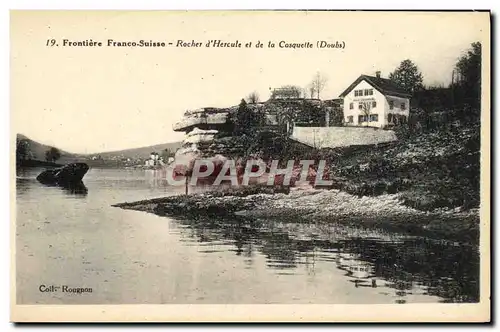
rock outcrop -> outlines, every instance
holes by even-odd
[[[71,163],[59,168],[46,170],[38,175],[37,179],[40,183],[48,185],[69,186],[75,185],[80,185],[84,176],[89,171],[89,166],[85,163]]]

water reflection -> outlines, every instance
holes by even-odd
[[[36,182],[36,180],[35,179],[21,178],[16,178],[16,192],[18,196],[22,196],[28,193],[30,189],[32,182]]]
[[[161,177],[141,170],[121,170],[91,169],[84,179],[89,195],[79,194],[63,188],[43,186],[35,180],[39,170],[18,174],[17,187],[17,267],[19,297],[23,303],[57,303],[44,297],[37,290],[40,280],[64,280],[69,273],[76,279],[83,276],[100,287],[119,273],[121,277],[109,289],[96,292],[86,301],[97,303],[203,303],[409,303],[429,301],[472,302],[478,299],[479,255],[474,248],[407,237],[336,223],[287,223],[270,220],[214,219],[173,220],[135,211],[127,211],[110,207],[115,203],[183,193],[184,187],[164,187]],[[73,252],[81,252],[92,259],[91,265],[84,264]],[[138,279],[145,285],[140,293],[136,292]],[[99,271],[97,275],[85,274],[89,267]],[[147,268],[133,262],[150,262],[151,266]],[[60,264],[60,257],[70,257],[65,264]],[[82,296],[71,300],[83,304]],[[158,281],[155,288],[151,287],[151,281]],[[131,289],[133,294],[121,295]]]
[[[68,184],[63,184],[43,183],[37,180],[36,176],[41,170],[37,168],[16,168],[16,185],[17,195],[21,196],[26,193],[35,186],[45,187],[50,188],[59,188],[63,193],[74,196],[86,196],[88,193],[88,189],[82,180],[76,183]]]
[[[358,239],[348,241],[353,251],[359,253],[362,259],[374,265],[376,274],[389,282],[388,286],[398,290],[397,295],[403,297],[416,285],[421,285],[427,287],[428,293],[443,298],[445,302],[477,302],[479,298],[479,254],[476,248],[465,245],[449,244],[423,239],[409,239],[398,242],[383,242],[372,239]]]
[[[65,192],[65,193],[78,196],[86,196],[88,193],[88,189],[83,182],[80,182],[76,184],[67,185],[59,187]]]
[[[230,220],[224,219],[210,219],[200,218],[196,220],[178,220],[185,234],[198,243],[219,243],[230,244],[235,255],[244,257],[247,264],[252,264],[252,258],[255,253],[265,256],[267,267],[281,274],[295,274],[299,266],[305,266],[308,274],[315,275],[315,261],[324,261],[335,265],[349,280],[354,288],[383,288],[394,297],[394,303],[406,303],[409,295],[416,294],[436,295],[444,302],[477,302],[479,298],[479,255],[476,247],[459,246],[421,238],[401,238],[396,240],[382,236],[360,237],[355,231],[353,236],[344,230],[342,236],[329,234],[325,240],[320,237],[325,225],[308,225],[314,235],[308,236],[297,232],[297,224],[280,225],[269,220],[251,220],[240,218]]]
[[[36,182],[39,186],[43,186],[49,188],[56,188],[61,190],[65,194],[77,197],[85,197],[88,193],[88,189],[82,181],[78,183],[69,185],[55,185],[39,184],[36,179],[24,178],[16,178],[16,185],[17,195],[22,196],[28,192],[33,186]]]

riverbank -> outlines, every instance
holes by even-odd
[[[320,160],[324,160],[327,165],[322,177],[333,182],[327,189],[337,189],[358,197],[397,194],[403,204],[416,209],[431,212],[437,209],[474,209],[479,207],[480,161],[480,137],[481,127],[479,122],[456,121],[442,122],[437,126],[418,130],[412,127],[404,126],[395,128],[398,141],[370,145],[317,149],[300,144],[295,141],[264,132],[257,132],[252,136],[238,136],[216,139],[206,147],[200,146],[203,158],[211,158],[220,155],[228,159],[243,160],[253,159],[256,155],[270,166],[271,160],[280,160],[280,168],[285,168],[288,161],[293,160],[298,164],[300,160],[315,160],[314,173]]]
[[[359,197],[337,190],[302,189],[293,188],[288,192],[283,189],[251,187],[240,190],[216,191],[189,195],[174,196],[134,202],[121,203],[112,206],[128,209],[153,213],[157,215],[197,219],[201,218],[270,219],[286,222],[305,223],[341,223],[359,227],[376,228],[413,235],[477,244],[479,235],[479,214],[477,209],[470,209],[466,211],[459,209],[436,210],[432,212],[420,211],[402,204],[398,195],[380,195],[376,197]]]
[[[326,160],[327,168],[323,177],[333,181],[333,185],[322,189],[251,187],[184,196],[170,197],[157,200],[119,204],[115,206],[154,213],[160,215],[202,217],[256,218],[303,222],[346,223],[364,227],[373,227],[408,234],[478,244],[479,229],[480,137],[480,124],[475,122],[447,122],[440,127],[412,133],[398,132],[399,141],[385,144],[359,147],[355,146],[333,149],[298,149],[290,144],[290,140],[268,142],[264,140],[255,139],[248,151],[258,152],[266,160],[276,159],[285,160],[301,159],[310,160]],[[232,139],[230,144],[236,144],[238,140]],[[233,159],[237,156],[226,154]],[[224,146],[229,151],[231,146]]]
[[[52,162],[39,160],[29,159],[25,159],[27,160],[18,160],[15,167],[19,168],[40,167],[61,167],[65,165]]]
[[[479,207],[480,161],[480,123],[461,123],[459,124],[447,124],[445,127],[407,136],[403,133],[398,133],[400,140],[388,144],[321,151],[312,159],[326,159],[329,166],[328,175],[334,182],[332,187],[359,197],[397,194],[403,204],[418,210],[431,212],[437,209],[474,209]]]

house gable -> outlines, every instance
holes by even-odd
[[[363,126],[384,127],[393,124],[390,120],[394,114],[403,115],[408,117],[409,103],[409,98],[394,96],[395,93],[388,93],[368,80],[362,79],[356,82],[357,84],[349,89],[343,97],[344,106],[343,110],[345,126]],[[366,121],[367,115],[363,109],[367,106],[369,107],[368,114],[370,120]]]
[[[386,96],[392,96],[404,98],[410,98],[411,94],[404,90],[404,89],[388,79],[377,77],[370,76],[366,75],[360,75],[339,97],[343,98],[353,90],[360,82],[365,81],[375,89],[381,93]]]

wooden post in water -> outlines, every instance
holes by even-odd
[[[189,169],[187,171],[186,169],[185,177],[186,181],[185,179],[185,193],[186,197],[187,197],[189,189],[188,191],[188,185],[190,180],[192,176],[192,171],[193,170]]]

